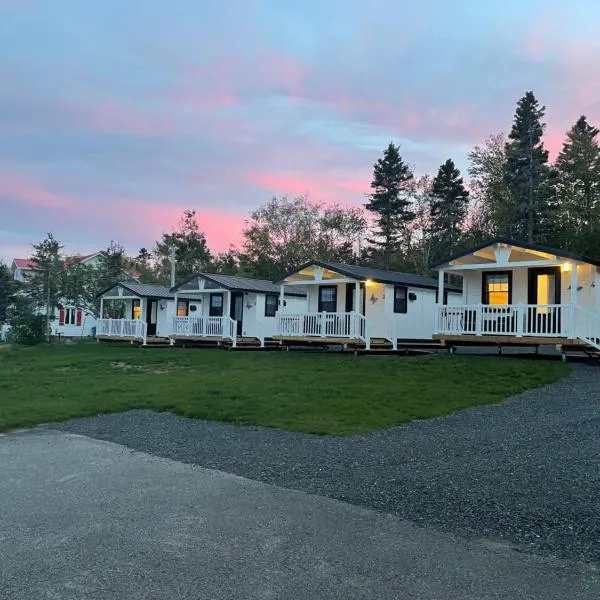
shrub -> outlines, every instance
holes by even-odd
[[[42,315],[26,314],[20,316],[12,321],[12,328],[9,334],[9,340],[14,343],[31,346],[39,344],[45,341],[46,337],[46,318]]]

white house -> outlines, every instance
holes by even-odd
[[[63,303],[58,311],[50,322],[51,335],[72,338],[91,336],[96,325],[95,316],[87,309],[66,303]],[[24,282],[36,270],[35,262],[30,259],[22,258],[14,258],[11,267],[15,281]],[[66,267],[76,263],[81,264],[96,265],[101,252],[97,252],[89,255],[73,257],[69,263],[65,263]],[[44,309],[39,309],[40,314],[45,313]]]
[[[96,330],[96,337],[100,340],[125,340],[143,343],[159,338],[166,340],[171,332],[172,319],[175,315],[174,293],[166,286],[139,283],[134,281],[127,281],[118,284],[100,293],[100,317],[97,321]]]
[[[258,345],[264,346],[265,339],[271,338],[276,332],[277,315],[286,312],[304,311],[306,307],[306,292],[298,287],[280,296],[280,287],[269,281],[236,276],[200,273],[192,277],[171,289],[175,296],[177,312],[173,319],[170,336],[174,342],[219,340],[228,342],[235,346],[242,337],[246,343],[253,341]]]
[[[438,292],[438,281],[425,276],[353,265],[326,262],[315,260],[303,265],[277,281],[282,296],[299,287],[307,290],[307,305],[305,310],[295,312],[287,311],[277,317],[275,338],[286,344],[307,343],[317,343],[321,345],[335,345],[339,344],[370,349],[372,345],[385,346],[396,349],[399,341],[420,340],[431,341],[436,311],[436,296]],[[446,301],[452,304],[460,301],[460,288],[447,285],[442,287],[442,295]]]
[[[500,345],[518,344],[525,345],[555,345],[564,348],[572,346],[600,349],[600,260],[574,253],[504,238],[496,238],[447,258],[433,267],[439,271],[439,286],[443,283],[445,273],[462,274],[463,288],[460,306],[438,305],[434,337],[450,345],[492,343]]]

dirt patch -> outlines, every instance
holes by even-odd
[[[139,365],[123,362],[113,362],[109,365],[115,369],[128,372],[132,372],[154,374],[163,374],[183,369],[182,367],[169,363],[158,366],[152,365]]]

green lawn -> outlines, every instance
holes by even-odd
[[[0,349],[0,431],[82,416],[140,408],[171,411],[190,417],[266,426],[321,434],[344,435],[361,433],[402,423],[415,419],[444,415],[463,408],[497,402],[524,390],[553,382],[570,372],[569,367],[557,361],[518,360],[509,358],[428,356],[415,358],[391,356],[360,356],[333,354],[230,352],[219,350],[170,348],[152,349],[90,343],[34,348]]]

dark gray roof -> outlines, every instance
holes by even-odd
[[[497,237],[488,240],[474,247],[463,250],[445,258],[431,265],[431,268],[437,268],[451,261],[468,255],[482,249],[495,244],[503,244],[546,253],[555,255],[564,258],[569,258],[596,266],[600,266],[600,259],[587,256],[583,254],[558,249],[536,244],[521,241],[506,237]]]
[[[126,281],[114,285],[100,293],[98,296],[102,296],[107,292],[115,287],[120,286],[134,294],[140,297],[145,297],[163,299],[174,299],[174,294],[168,286],[164,286],[152,284],[147,284],[130,281]],[[188,296],[183,294],[179,296],[182,299],[194,299],[194,296]]]
[[[391,271],[364,266],[328,262],[317,260],[306,263],[278,280],[280,282],[287,277],[311,265],[317,265],[339,273],[348,277],[361,280],[368,279],[383,283],[397,284],[428,289],[438,289],[438,280],[427,276],[415,274]],[[446,284],[444,289],[460,292],[463,288],[454,285]]]
[[[198,277],[214,283],[225,289],[236,291],[253,292],[273,294],[279,294],[281,290],[279,286],[270,281],[237,276],[207,273],[199,273],[171,289],[173,291],[177,290],[183,285],[193,280]],[[286,290],[285,294],[289,296],[294,296],[305,297],[306,293],[299,291],[292,291]]]

